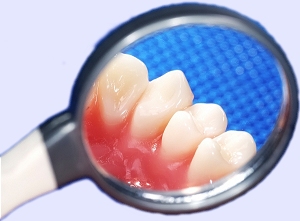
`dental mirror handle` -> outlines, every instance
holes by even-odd
[[[43,139],[40,129],[36,129],[33,131],[1,157],[1,217],[5,216],[14,209],[29,200],[56,189],[57,188],[57,184],[50,160],[46,145]]]
[[[35,198],[46,193],[65,186],[70,183],[80,179],[89,177],[89,173],[91,170],[89,160],[81,144],[80,129],[76,130],[76,126],[71,118],[71,114],[66,110],[48,119],[2,156],[1,169],[1,193],[1,217],[5,216],[14,209],[27,201]]]

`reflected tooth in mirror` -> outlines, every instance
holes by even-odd
[[[196,124],[200,126],[200,129],[204,128],[204,132],[205,137],[209,137],[211,138],[215,137],[219,135],[225,131],[227,126],[227,118],[225,113],[221,106],[211,103],[197,103],[199,104],[195,104],[187,109],[192,115]]]
[[[115,125],[120,123],[127,117],[129,113],[134,107],[139,99],[146,89],[149,83],[148,78],[148,71],[144,63],[138,59],[130,55],[120,53],[115,56],[106,66],[99,77],[95,84],[92,90],[97,90],[98,91],[97,95],[100,101],[100,105],[102,117],[104,121],[107,125]]]
[[[131,136],[138,138],[153,138],[161,133],[162,133],[168,122],[176,111],[184,109],[192,104],[194,96],[184,75],[182,71],[176,70],[167,73],[158,78],[151,81],[148,86],[145,92],[141,98],[138,102],[133,114],[132,118],[131,127]]]
[[[247,163],[256,153],[256,146],[254,141],[252,137],[249,133],[241,131],[228,131],[213,139],[209,138],[204,139],[200,144],[197,149],[189,167],[187,177],[188,182],[190,186],[195,186],[207,184],[217,180],[227,175],[228,175]]]
[[[221,147],[216,141],[210,138],[205,138],[200,144],[197,149],[189,167],[187,177],[189,186],[195,186],[207,184],[220,178],[224,176],[229,173],[230,173],[231,169],[230,165],[224,160],[220,152]]]
[[[252,136],[248,133],[244,131],[228,131],[215,138],[216,142],[221,146],[221,154],[228,164],[237,169],[245,164],[255,155],[256,151],[256,145],[254,140]]]
[[[205,104],[199,103],[187,108],[183,111],[179,111],[174,114],[171,119],[167,125],[162,137],[161,154],[163,158],[173,161],[179,160],[183,160],[190,156],[194,154],[196,150],[198,145],[204,138],[208,137],[212,138],[219,135],[224,132],[227,126],[227,119],[225,113],[222,108],[218,105],[214,104]]]
[[[199,128],[201,125],[196,126],[192,116],[189,112],[185,111],[178,111],[173,115],[171,119],[167,125],[165,130],[162,136],[162,142],[161,149],[160,153],[163,158],[172,161],[183,160],[194,153],[196,149],[198,144],[202,141],[204,137],[203,132],[205,130]]]

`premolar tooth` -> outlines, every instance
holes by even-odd
[[[167,125],[164,132],[162,137],[161,154],[164,158],[174,161],[178,160],[182,160],[194,154],[199,144],[204,138],[208,137],[212,138],[224,132],[226,128],[227,124],[227,119],[225,114],[223,110],[219,105],[213,104],[196,104],[190,107],[189,107],[183,111],[179,111],[174,114]]]
[[[200,144],[197,149],[189,167],[188,172],[188,184],[191,186],[196,186],[200,185],[207,184],[220,178],[224,176],[229,173],[230,173],[231,169],[230,165],[224,160],[220,152],[220,145],[214,140],[210,138],[205,138]]]
[[[97,88],[98,87],[101,104],[101,112],[104,122],[108,125],[115,125],[121,123],[125,119],[136,104],[137,101],[141,96],[146,89],[148,85],[148,72],[145,64],[138,59],[130,55],[124,54],[118,54],[110,61],[104,69],[96,83]]]
[[[162,143],[160,152],[162,157],[171,161],[182,160],[186,158],[194,153],[196,149],[198,144],[204,139],[203,129],[198,130],[201,125],[196,126],[192,116],[189,112],[185,111],[177,111],[173,116],[167,125],[162,137]]]
[[[211,138],[215,137],[219,135],[225,131],[227,126],[227,119],[226,115],[224,111],[219,105],[211,103],[209,104],[199,103],[192,106],[187,109],[192,115],[197,126],[198,125],[202,127],[200,129],[204,128],[203,134],[204,132],[205,137],[209,137]]]
[[[256,151],[256,145],[254,140],[250,134],[244,131],[228,131],[213,139],[215,139],[217,143],[218,142],[221,147],[221,154],[228,164],[232,165],[232,167],[237,168],[241,167],[245,164],[255,155]]]
[[[176,111],[181,110],[191,105],[194,96],[184,75],[181,71],[177,70],[169,72],[158,78],[150,82],[145,92],[141,98],[138,102],[134,112],[132,120],[131,129],[132,136],[139,138],[150,138],[156,136],[160,133],[162,133],[165,127],[172,116]]]
[[[209,138],[204,139],[199,145],[191,162],[188,172],[188,182],[191,186],[207,184],[228,175],[247,163],[256,153],[256,146],[254,141],[251,135],[246,132],[240,131],[228,131],[213,139]]]

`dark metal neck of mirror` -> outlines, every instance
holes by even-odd
[[[85,146],[93,165],[99,172],[89,174],[103,190],[118,200],[141,209],[166,213],[175,213],[197,211],[215,207],[244,193],[263,179],[276,164],[284,152],[289,142],[296,122],[298,105],[297,90],[292,70],[281,49],[259,24],[232,11],[214,6],[194,4],[184,4],[161,8],[142,15],[121,26],[100,42],[82,70],[75,90],[83,92],[78,102],[73,99],[72,106],[85,104],[76,114],[82,126]],[[81,83],[83,79],[94,83],[91,90]]]

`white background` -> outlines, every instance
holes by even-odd
[[[11,1],[0,1],[0,143],[0,154],[6,150],[47,118],[67,107],[72,86],[80,68],[98,40],[116,26],[134,16],[159,6],[183,1],[152,0],[148,1],[135,0],[119,1],[115,0],[81,1],[61,1],[57,0],[49,1]],[[27,220],[35,221],[62,220],[156,220],[240,220],[246,221],[259,220],[300,220],[299,209],[300,188],[299,173],[300,164],[299,133],[300,129],[298,125],[293,139],[285,155],[273,172],[260,184],[244,196],[232,202],[211,211],[188,215],[168,216],[143,212],[115,202],[103,193],[91,182],[87,180],[78,182],[34,200],[17,209],[5,219],[6,221]],[[268,1],[254,0],[250,1],[226,0],[207,1],[204,3],[211,3],[231,8],[260,22],[275,38],[285,51],[299,80],[300,79],[299,8],[296,1]]]

